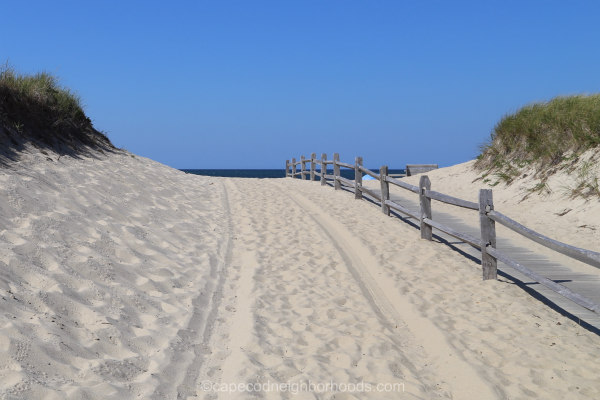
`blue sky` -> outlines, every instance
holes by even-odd
[[[445,166],[473,159],[498,120],[505,114],[531,102],[547,100],[558,95],[600,92],[600,3],[595,1],[262,1],[258,0],[236,1],[1,1],[2,19],[0,26],[0,57],[21,72],[50,71],[80,95],[97,129],[106,132],[115,145],[178,168],[283,168],[285,159],[313,152],[340,153],[342,161],[351,161],[360,154],[368,167],[401,167],[407,163],[438,163]]]

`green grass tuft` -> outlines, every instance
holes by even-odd
[[[561,161],[564,154],[571,150],[576,150],[586,149],[600,145],[600,94],[553,98],[550,102],[532,104],[524,107],[515,113],[508,115],[501,119],[495,127],[488,144],[484,145],[478,161],[486,166],[500,161],[501,165],[508,161],[517,161],[527,163],[541,161],[547,163]]]
[[[509,183],[519,176],[521,169],[532,165],[536,170],[536,176],[543,180],[556,171],[558,164],[576,159],[582,152],[600,145],[600,94],[557,97],[547,102],[532,104],[502,118],[495,127],[488,142],[481,147],[481,152],[475,163],[476,168],[496,175],[505,182]]]
[[[19,141],[29,140],[59,149],[64,147],[74,150],[81,146],[113,148],[107,137],[93,128],[91,120],[87,117],[83,109],[80,98],[70,90],[60,85],[57,78],[49,73],[43,72],[32,75],[21,75],[7,65],[0,69],[0,122],[5,130],[17,136],[12,138],[11,142],[15,143]]]

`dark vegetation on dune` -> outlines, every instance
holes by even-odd
[[[112,151],[116,149],[107,137],[93,127],[92,123],[83,110],[79,97],[68,89],[60,86],[56,77],[44,72],[33,75],[24,75],[16,73],[12,68],[4,67],[0,71],[0,153],[6,161],[16,159],[19,153],[29,143],[42,150],[51,150],[58,154],[75,156],[96,151]]]
[[[578,183],[568,195],[575,197],[580,196],[587,197],[600,195],[597,176],[594,172],[595,158],[581,162],[580,157],[585,151],[600,147],[600,94],[557,97],[547,102],[532,104],[502,118],[495,127],[488,143],[482,146],[482,151],[476,160],[475,167],[482,171],[484,180],[496,184],[502,182],[509,184],[523,175],[524,171],[534,171],[538,184],[531,190],[540,192],[549,191],[546,181],[550,176],[560,170],[565,170],[573,174]]]

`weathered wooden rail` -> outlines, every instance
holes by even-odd
[[[321,185],[326,185],[328,180],[332,180],[335,191],[344,187],[354,192],[356,199],[362,199],[364,194],[380,204],[382,212],[390,216],[390,209],[409,216],[419,221],[421,238],[432,241],[432,227],[479,249],[480,248],[483,280],[497,279],[497,264],[498,260],[520,272],[529,278],[583,307],[600,315],[600,304],[550,279],[539,274],[514,260],[496,248],[496,222],[552,250],[600,269],[600,253],[576,247],[557,241],[530,229],[494,209],[492,189],[480,189],[478,203],[469,201],[431,190],[431,183],[427,175],[421,175],[418,187],[388,175],[388,166],[382,166],[378,174],[364,167],[362,157],[356,157],[354,164],[340,162],[339,153],[335,153],[332,160],[327,160],[326,154],[322,154],[320,159],[316,159],[316,154],[312,153],[310,158],[301,157],[299,162],[294,158],[286,161],[286,177],[315,180],[316,175],[320,178]],[[457,231],[433,219],[432,214],[431,200],[437,201],[478,212],[480,224],[480,237]],[[391,200],[389,188],[390,184],[402,188],[419,196],[420,212],[418,214]],[[379,194],[362,185],[363,174],[368,175],[379,181],[381,189]],[[354,180],[341,177],[341,168],[354,169]],[[327,174],[327,165],[333,165],[333,174]],[[306,163],[310,163],[310,171],[306,167]],[[300,172],[296,170],[296,165],[300,165]],[[318,165],[319,171],[315,170]]]

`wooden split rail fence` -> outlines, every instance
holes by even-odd
[[[365,194],[379,202],[383,213],[389,216],[391,209],[414,218],[420,222],[421,238],[432,241],[432,227],[481,250],[483,280],[497,279],[497,264],[498,260],[520,272],[531,279],[558,293],[585,308],[600,314],[600,305],[580,294],[527,268],[496,249],[496,222],[550,249],[600,269],[600,253],[572,246],[552,239],[528,228],[494,209],[492,189],[480,189],[478,203],[465,200],[432,190],[428,176],[421,175],[418,187],[388,175],[388,166],[382,166],[378,174],[364,167],[362,157],[356,157],[354,164],[340,162],[339,154],[335,153],[332,160],[327,160],[326,154],[322,154],[319,160],[313,152],[310,158],[301,157],[299,162],[294,158],[286,161],[286,177],[314,180],[319,177],[321,185],[326,185],[328,180],[332,180],[335,191],[345,186],[353,191],[356,199],[362,199]],[[431,199],[478,212],[480,221],[480,237],[457,231],[432,219]],[[418,214],[391,200],[390,200],[389,184],[402,188],[419,196],[420,210]],[[369,175],[380,182],[381,195],[361,185],[363,174]],[[340,175],[341,168],[354,169],[354,180],[346,179]],[[333,174],[327,174],[328,165],[332,165]],[[310,163],[310,169],[305,165]],[[300,164],[300,171],[296,169]]]

